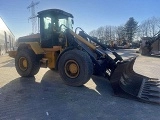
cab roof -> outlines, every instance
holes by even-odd
[[[45,10],[38,12],[38,17],[48,14],[50,14],[51,13],[56,15],[61,14],[66,16],[69,17],[73,18],[73,15],[69,13],[59,9],[48,9],[46,10]]]

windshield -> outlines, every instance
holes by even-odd
[[[74,20],[71,17],[68,17],[68,18],[59,18],[58,22],[59,28],[60,26],[62,27],[60,28],[60,31],[62,31],[62,32],[65,31],[66,27],[70,28],[70,29],[73,29],[73,22],[72,21]],[[61,26],[62,24],[65,25],[65,26]],[[65,27],[66,26],[66,27]]]
[[[44,29],[48,29],[50,24],[51,24],[51,18],[49,17],[45,17],[43,18],[44,20]]]

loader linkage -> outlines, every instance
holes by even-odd
[[[121,56],[116,53],[116,52],[109,49],[106,46],[99,42],[98,41],[87,34],[81,29],[81,30],[79,35],[87,40],[88,39],[93,42],[94,42],[100,46],[96,49],[101,49],[101,53],[103,51],[106,55],[106,61],[110,60],[109,61],[111,62],[106,62],[107,65],[103,65],[103,67],[106,66],[106,76],[107,78],[110,82],[113,89],[115,95],[118,96],[131,99],[135,99],[144,102],[155,103],[160,104],[160,80],[159,80],[155,78],[151,78],[138,74],[133,70],[133,66],[136,59],[136,57],[132,57],[126,60],[123,60]],[[115,57],[115,59],[113,59],[107,54],[106,50],[112,52],[112,53]]]

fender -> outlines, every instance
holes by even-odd
[[[35,54],[45,54],[45,51],[43,50],[38,42],[22,42],[24,43],[19,43],[19,45],[18,50],[22,49],[29,48],[33,50]]]

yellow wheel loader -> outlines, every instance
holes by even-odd
[[[99,42],[84,32],[81,28],[76,28],[74,33],[72,29],[73,21],[73,15],[62,10],[56,9],[49,9],[39,12],[38,11],[38,15],[40,26],[40,33],[22,37],[18,38],[18,49],[15,51],[10,51],[9,54],[10,56],[15,58],[15,65],[16,69],[20,76],[25,77],[33,76],[38,73],[40,67],[47,67],[51,69],[58,70],[61,77],[65,84],[72,86],[80,86],[86,83],[90,79],[92,75],[97,75],[102,76],[109,80],[114,91],[117,96],[136,99],[145,102],[149,102],[156,103],[160,104],[160,90],[159,86],[160,81],[157,79],[149,78],[145,76],[138,74],[133,71],[133,65],[136,57],[130,58],[126,60],[123,60],[122,57],[115,52],[110,50],[104,45]],[[110,51],[115,57],[114,59],[107,54],[107,51]],[[79,33],[77,33],[78,29],[79,29]]]

